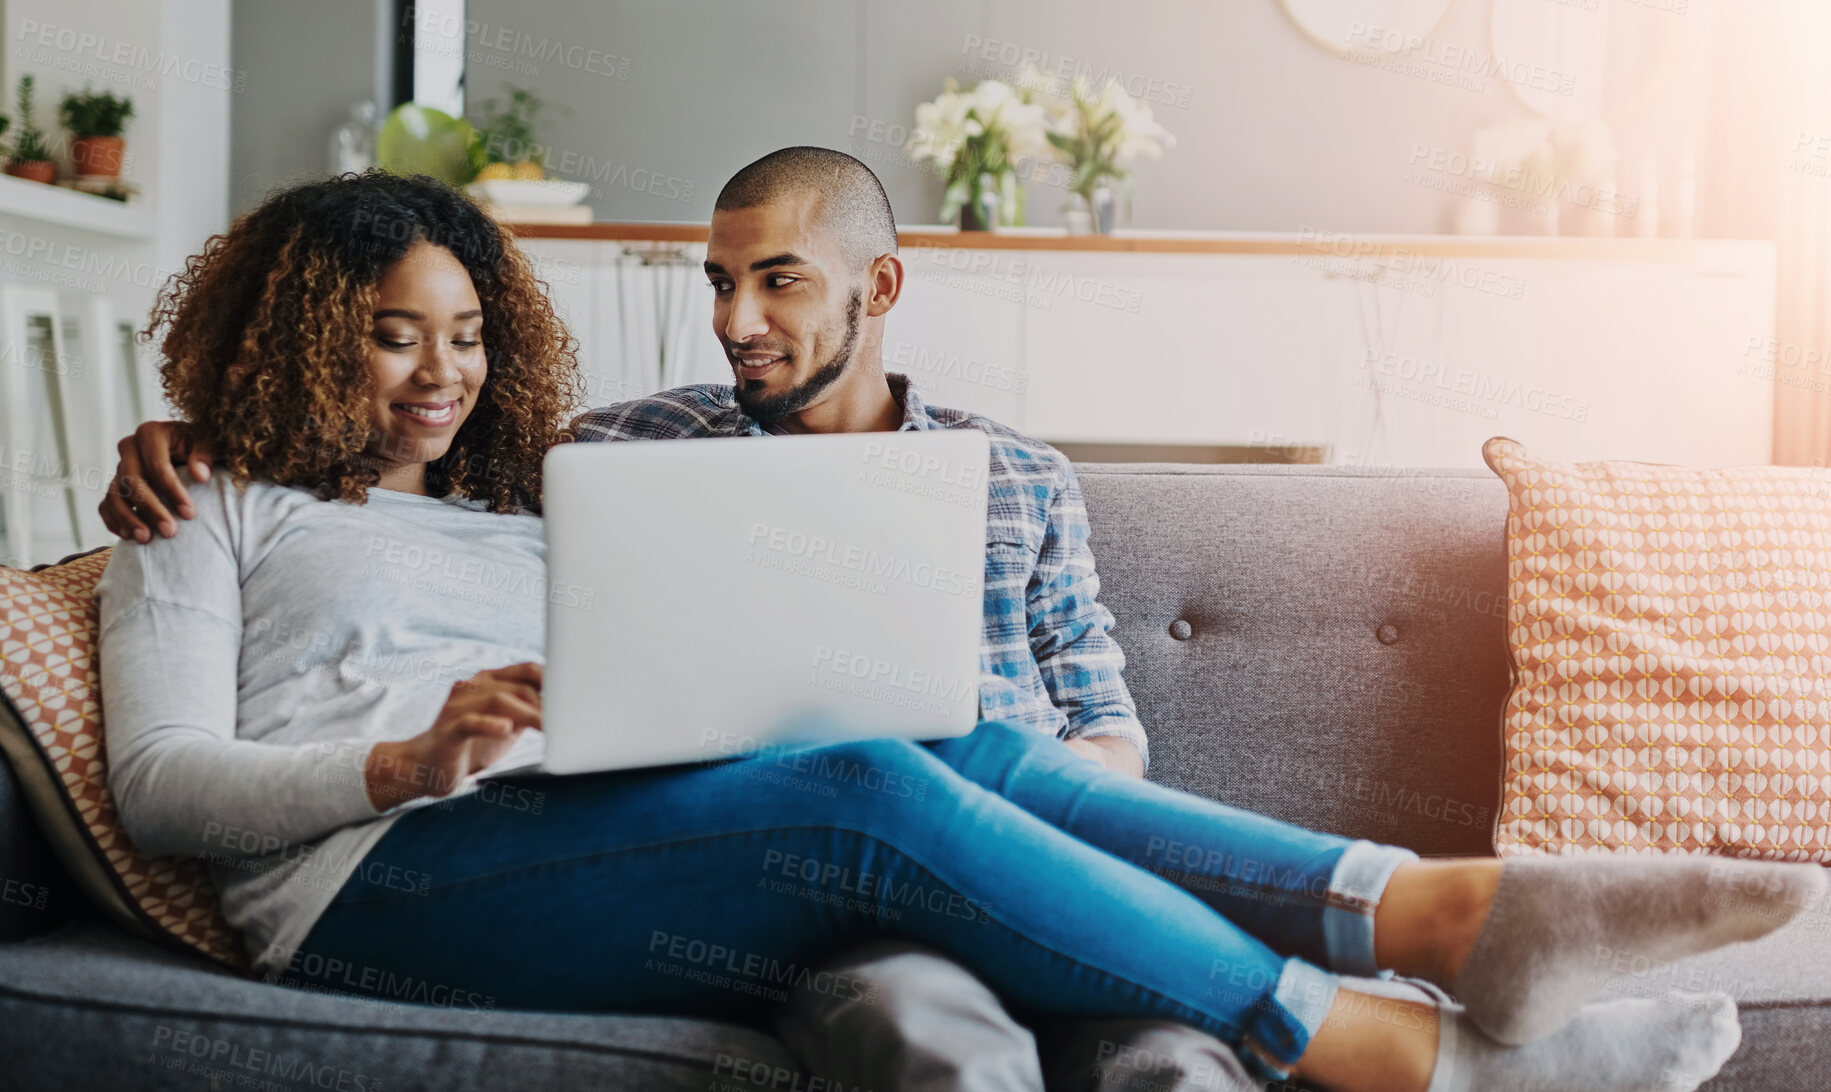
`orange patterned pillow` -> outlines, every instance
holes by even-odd
[[[67,871],[110,916],[130,930],[167,935],[221,963],[242,970],[248,966],[241,940],[222,916],[216,891],[203,863],[193,859],[145,857],[126,841],[107,785],[95,648],[96,609],[93,594],[110,554],[103,549],[31,573],[0,566],[0,750],[11,764],[34,814]]]
[[[1831,493],[1809,470],[1773,467],[1708,470],[1624,462],[1565,465],[1538,461],[1513,440],[1494,438],[1483,455],[1508,488],[1508,642],[1515,679],[1504,714],[1506,765],[1496,844],[1498,852],[1646,849],[1831,862]]]

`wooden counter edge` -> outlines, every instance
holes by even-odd
[[[1725,244],[1748,245],[1749,240],[1582,237],[1492,236],[1387,236],[1324,232],[1279,235],[1146,235],[1078,236],[1019,233],[900,230],[899,239],[904,248],[926,248],[1138,254],[1284,255],[1340,259],[1388,260],[1406,256],[1665,261],[1696,259],[1702,247]],[[705,224],[604,223],[582,225],[508,224],[518,238],[588,241],[702,243],[708,238]]]

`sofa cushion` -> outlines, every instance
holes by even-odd
[[[238,936],[222,916],[214,886],[202,863],[194,859],[145,857],[130,846],[107,785],[95,640],[94,590],[110,556],[106,548],[27,572],[0,566],[0,745],[46,838],[68,872],[97,905],[127,929],[170,937],[231,967],[248,964]]]
[[[1516,441],[1496,437],[1483,448],[1489,463],[1508,488],[1509,646],[1516,677],[1504,714],[1507,767],[1496,849],[1505,852],[1646,849],[1831,862],[1831,529],[1831,497],[1811,486],[1815,470],[1761,465],[1718,470],[1626,462],[1559,464],[1536,459]]]
[[[1501,780],[1499,713],[1508,683],[1504,638],[1503,487],[1484,471],[1384,471],[1334,467],[1084,464],[1079,467],[1104,601],[1115,614],[1128,682],[1153,749],[1152,777],[1167,784],[1305,826],[1408,846],[1426,854],[1489,854]]]
[[[720,1084],[761,1088],[809,1087],[779,1042],[758,1030],[712,1022],[673,1018],[460,1010],[320,995],[247,980],[174,947],[134,939],[99,918],[86,917],[53,935],[0,947],[0,1046],[9,1088],[34,1089],[254,1087],[372,1089],[610,1088],[702,1091]]]

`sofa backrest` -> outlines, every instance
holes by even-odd
[[[1117,616],[1116,636],[1128,658],[1126,675],[1152,743],[1154,780],[1311,827],[1405,845],[1427,854],[1488,853],[1501,780],[1500,716],[1509,681],[1505,647],[1504,487],[1486,471],[1361,471],[1336,467],[1195,466],[1176,464],[1084,464],[1077,467],[1088,504],[1103,600]],[[49,852],[5,759],[0,757],[0,941],[43,932],[73,914],[82,897]]]
[[[1505,645],[1504,486],[1487,471],[1085,463],[1077,467],[1088,508],[1103,600],[1118,618],[1115,634],[1127,657],[1126,675],[1153,748],[1152,779],[1306,826],[1406,846],[1426,854],[1489,854],[1501,779],[1501,714],[1510,680]]]

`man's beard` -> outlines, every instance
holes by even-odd
[[[764,380],[739,380],[735,386],[736,398],[740,406],[752,417],[760,421],[771,422],[802,411],[812,404],[845,373],[857,348],[864,302],[862,290],[854,288],[847,303],[846,332],[843,342],[832,358],[797,386],[774,396],[758,396],[765,386]]]

